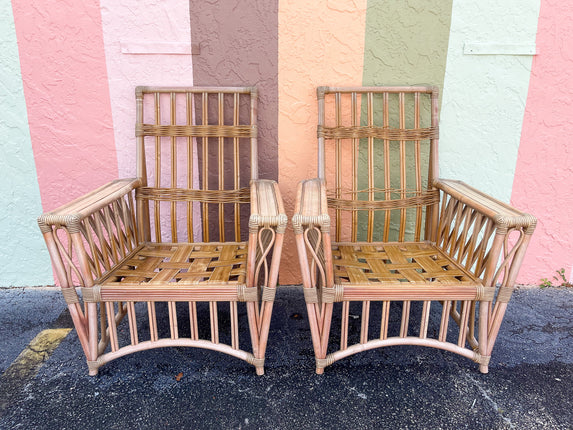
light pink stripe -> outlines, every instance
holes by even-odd
[[[534,57],[512,195],[512,204],[538,217],[538,225],[518,279],[522,283],[539,283],[541,278],[552,278],[556,271],[564,267],[566,276],[570,276],[573,263],[573,218],[571,214],[573,203],[573,186],[571,138],[573,134],[573,24],[573,3],[543,0],[541,5],[536,44],[538,55]]]
[[[117,159],[112,126],[112,119],[100,13],[98,0],[89,0],[78,2],[55,0],[30,1],[13,0],[13,8],[30,130],[43,208],[49,210],[105,182],[117,177]]]

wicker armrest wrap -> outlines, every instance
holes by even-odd
[[[330,228],[330,218],[328,211],[325,185],[324,181],[316,178],[299,182],[297,196],[295,211],[292,221],[295,234],[302,234],[305,226],[314,225],[320,227],[323,232],[328,232]]]
[[[271,180],[253,180],[251,183],[251,213],[249,221],[249,228],[251,232],[257,232],[260,227],[275,227],[277,233],[281,234],[285,232],[288,220],[284,210],[281,196],[276,182]]]
[[[41,215],[38,219],[38,223],[42,232],[50,231],[52,225],[61,225],[73,230],[78,228],[81,221],[88,216],[128,193],[137,187],[140,183],[139,179],[122,179],[113,181],[71,202],[60,207],[53,211]]]
[[[531,235],[536,227],[537,220],[534,216],[520,211],[468,185],[461,181],[443,179],[439,179],[434,182],[434,186],[458,200],[486,216],[491,218],[495,223],[497,228],[501,230],[507,230],[511,228],[522,228],[525,233]]]

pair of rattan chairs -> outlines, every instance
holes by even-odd
[[[175,88],[137,87],[136,94],[137,178],[112,182],[39,218],[39,223],[92,376],[103,364],[130,353],[158,347],[183,346],[211,349],[240,358],[255,366],[257,374],[262,374],[287,219],[276,182],[257,178],[257,93],[255,88]],[[447,350],[472,359],[484,373],[536,220],[458,181],[438,179],[438,90],[434,87],[418,87],[318,88],[318,178],[299,183],[296,207],[292,222],[295,233],[317,373],[339,359],[364,350],[393,345],[421,345]]]

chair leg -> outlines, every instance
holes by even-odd
[[[488,374],[488,366],[490,358],[488,352],[488,330],[489,324],[488,320],[489,312],[489,303],[487,302],[481,301],[479,307],[479,337],[478,350],[480,357],[479,371],[484,374]]]
[[[319,365],[319,360],[324,360],[326,357],[326,352],[321,346],[321,338],[319,325],[316,308],[314,303],[307,303],[307,311],[311,333],[311,334],[316,362],[316,374],[322,374],[324,371],[324,367]]]

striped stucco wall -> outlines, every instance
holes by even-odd
[[[552,282],[556,271],[563,268],[568,279],[573,280],[573,217],[570,210],[573,205],[573,150],[570,145],[573,127],[573,4],[569,2],[548,1],[542,0],[539,15],[536,43],[537,54],[533,61],[512,190],[511,203],[538,216],[538,225],[525,258],[519,280],[523,282],[538,282],[538,278],[549,278]]]
[[[508,203],[511,195],[532,61],[533,55],[520,55],[525,47],[534,47],[539,11],[539,0],[510,0],[502,2],[494,0],[469,1],[454,1],[444,82],[440,127],[440,177],[460,179]],[[483,47],[480,55],[473,54],[470,50],[472,45]]]
[[[295,203],[296,186],[298,181],[317,176],[316,122],[318,113],[316,101],[316,87],[320,85],[361,85],[364,56],[365,24],[367,0],[346,1],[310,2],[303,0],[289,0],[279,2],[279,183],[288,217],[292,216]],[[286,236],[281,265],[280,280],[282,284],[301,283],[293,234]]]
[[[15,28],[10,0],[0,0],[0,15],[3,21],[0,27],[0,148],[2,155],[0,159],[0,170],[2,178],[0,182],[0,252],[0,286],[51,283],[51,271],[48,254],[34,219],[42,210],[39,188],[28,122]]]
[[[381,2],[372,0],[331,0],[308,3],[301,0],[244,1],[238,10],[230,3],[175,0],[167,4],[153,0],[90,0],[83,2],[0,0],[1,23],[0,82],[1,107],[0,126],[4,156],[0,163],[5,179],[0,186],[3,205],[0,220],[0,237],[4,246],[0,252],[0,286],[49,284],[53,282],[48,256],[35,223],[36,216],[113,178],[134,176],[133,89],[136,85],[255,85],[259,88],[260,176],[279,180],[288,214],[292,215],[297,181],[316,175],[316,112],[315,89],[317,85],[436,84],[441,87],[440,176],[461,179],[538,216],[540,222],[518,281],[533,284],[564,267],[568,276],[573,269],[573,219],[567,211],[573,201],[568,130],[573,127],[571,99],[573,4],[548,0],[510,0],[502,4],[493,0]],[[280,280],[281,284],[300,283],[294,239],[288,234]]]

